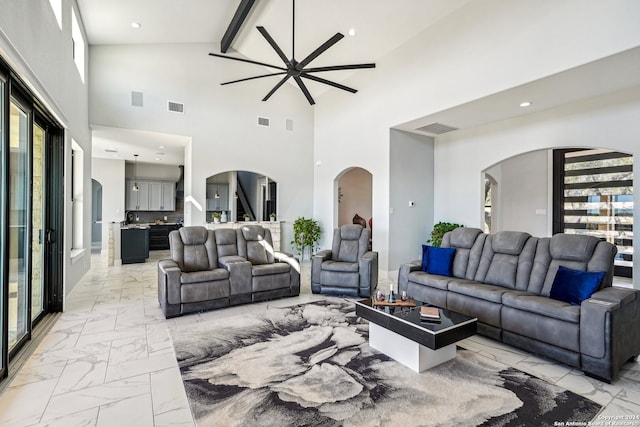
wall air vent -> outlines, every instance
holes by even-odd
[[[416,130],[437,135],[440,135],[449,132],[454,131],[459,129],[445,124],[437,123],[432,123],[430,124],[416,129]]]
[[[176,102],[168,101],[168,111],[173,112],[180,113],[184,113],[184,105],[185,104]]]
[[[143,93],[141,92],[132,91],[131,94],[131,105],[135,107],[143,107]]]
[[[115,149],[105,149],[104,151],[108,153],[117,153],[119,152]]]
[[[258,117],[257,120],[257,125],[262,126],[269,127],[270,125],[270,119],[265,117]]]

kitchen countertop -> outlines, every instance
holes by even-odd
[[[170,226],[174,226],[178,224],[179,223],[173,222],[167,222],[157,223],[153,222],[155,223],[133,223],[129,224],[121,225],[120,229],[140,229],[149,228],[152,226],[163,226],[167,225]]]

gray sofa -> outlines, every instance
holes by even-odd
[[[475,228],[459,228],[444,235],[442,247],[455,249],[451,277],[431,274],[422,271],[420,261],[404,264],[399,271],[399,292],[405,291],[414,298],[478,318],[478,333],[580,369],[586,374],[609,382],[614,379],[624,363],[638,356],[640,350],[640,291],[612,286],[615,246],[591,236],[581,235],[557,234],[550,238],[536,238],[526,233],[505,231],[489,235]],[[599,289],[579,305],[573,305],[549,297],[559,266],[582,271],[606,271]]]
[[[276,298],[300,295],[300,266],[298,260],[290,254],[273,251],[271,231],[258,225],[246,225],[236,229],[224,229],[208,230],[204,227],[196,226],[184,227],[169,234],[171,255],[171,259],[158,261],[158,299],[166,319],[187,313]]]

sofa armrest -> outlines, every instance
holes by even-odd
[[[172,260],[160,260],[158,263],[158,300],[161,305],[167,304],[181,304],[180,289],[181,285],[180,280],[181,271],[177,263]]]
[[[320,285],[320,278],[321,266],[324,261],[331,259],[332,254],[332,250],[321,250],[312,256],[311,260],[312,264],[311,273],[311,279],[312,287],[314,283],[315,284]]]
[[[359,273],[360,277],[359,290],[359,295],[363,297],[371,297],[375,288],[377,287],[378,279],[378,252],[368,251],[359,259]]]
[[[608,287],[595,293],[581,304],[580,323],[580,346],[583,362],[583,370],[608,381],[613,379],[623,364],[629,359],[636,356],[640,353],[640,328],[629,326],[640,324],[640,291],[632,289],[625,289],[613,287]]]
[[[229,271],[230,295],[250,294],[252,291],[252,263],[241,256],[233,255],[222,257],[218,258],[218,265],[223,268]]]
[[[408,290],[408,274],[414,271],[419,271],[421,268],[421,260],[415,260],[401,265],[398,274],[398,292],[401,293]]]

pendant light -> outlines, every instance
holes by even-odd
[[[134,184],[132,188],[133,191],[138,191],[139,189],[139,187],[137,183],[137,162],[138,154],[134,154]]]
[[[216,199],[219,199],[220,197],[220,195],[218,191],[218,184],[216,184],[216,191],[214,195],[215,200]]]

